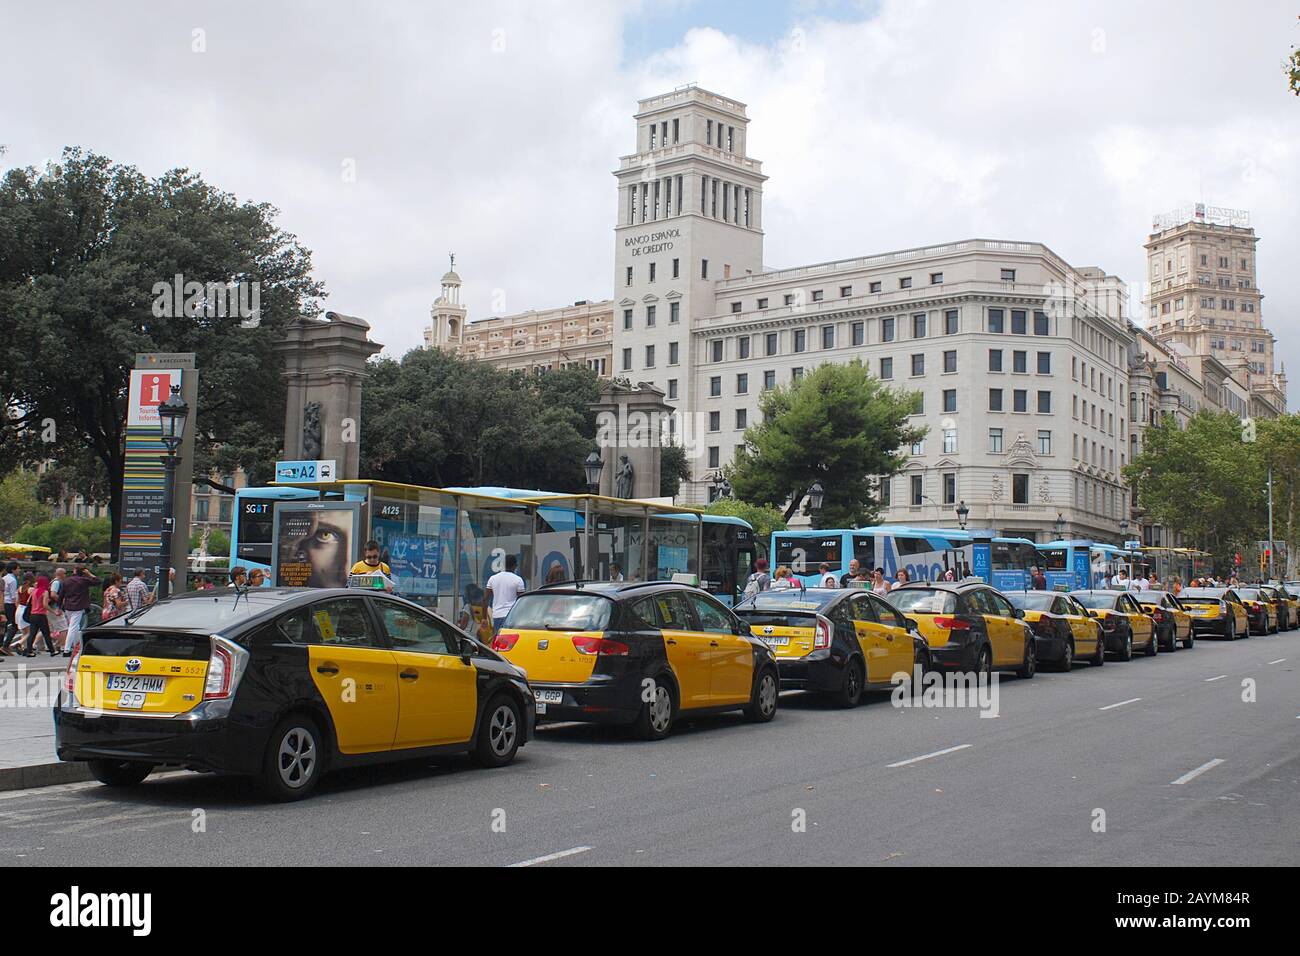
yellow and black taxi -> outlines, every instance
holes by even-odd
[[[1024,620],[1033,633],[1037,644],[1037,657],[1040,662],[1054,662],[1058,670],[1069,671],[1076,659],[1086,659],[1094,666],[1103,666],[1105,658],[1105,644],[1100,624],[1088,614],[1087,610],[1067,593],[1035,590],[1001,592],[1013,605],[1024,613]]]
[[[1101,625],[1107,653],[1113,654],[1121,661],[1131,661],[1135,649],[1142,648],[1148,656],[1156,655],[1159,649],[1154,620],[1141,608],[1134,591],[1096,590],[1080,590],[1069,592]]]
[[[776,656],[782,689],[800,689],[831,696],[839,706],[850,707],[860,702],[864,690],[893,689],[900,680],[912,679],[916,665],[929,669],[928,644],[902,614],[878,596],[863,589],[809,588],[765,591],[742,600],[735,608],[736,615],[749,624],[752,634],[769,645]]]
[[[1273,604],[1277,615],[1279,631],[1290,630],[1300,625],[1296,612],[1296,600],[1289,595],[1282,587],[1275,585],[1260,585],[1259,590],[1262,596]]]
[[[914,623],[927,642],[932,666],[938,670],[991,674],[992,670],[1013,671],[1020,677],[1032,678],[1037,670],[1037,644],[1033,633],[1023,620],[1024,612],[1017,608],[1000,592],[978,580],[957,582],[919,582],[892,589],[886,597],[887,602]]]
[[[354,589],[261,588],[191,592],[138,610],[86,630],[82,646],[70,663],[58,713],[56,748],[62,761],[87,761],[93,776],[107,785],[134,785],[159,766],[250,775],[274,798],[288,801],[309,795],[326,770],[381,761],[468,752],[483,766],[504,766],[534,734],[533,696],[521,671],[423,607],[388,594]]]
[[[527,673],[539,716],[549,720],[572,720],[629,725],[642,740],[667,737],[677,718],[741,709],[750,721],[765,722],[776,716],[780,672],[769,645],[751,635],[749,626],[724,605],[699,588],[671,582],[634,582],[597,582],[546,587],[520,595],[492,643],[493,649]]]
[[[1194,634],[1213,634],[1229,640],[1250,636],[1250,619],[1246,608],[1235,590],[1231,588],[1184,588],[1179,595],[1179,602],[1191,617]]]
[[[1247,611],[1250,633],[1265,635],[1278,632],[1280,626],[1279,611],[1271,594],[1259,587],[1240,587],[1233,589]]]
[[[1194,641],[1194,635],[1192,625],[1192,616],[1184,609],[1176,596],[1166,591],[1146,589],[1132,592],[1143,609],[1154,621],[1161,651],[1175,651],[1180,643],[1185,648],[1192,648]]]

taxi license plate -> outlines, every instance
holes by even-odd
[[[556,690],[546,690],[536,689],[534,692],[535,701],[540,704],[546,704],[550,703],[559,704],[563,702],[563,692]]]
[[[118,709],[142,709],[146,701],[147,695],[143,692],[122,692],[116,705]]]
[[[785,646],[789,644],[790,640],[789,636],[763,636],[761,639],[770,646]]]
[[[159,676],[145,676],[118,674],[109,674],[107,680],[106,690],[115,690],[128,692],[151,693],[163,693],[167,678]]]

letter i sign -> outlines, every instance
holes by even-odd
[[[127,426],[159,425],[158,406],[169,397],[171,386],[180,384],[181,372],[177,369],[156,370],[152,369],[136,369],[131,372],[128,417]]]

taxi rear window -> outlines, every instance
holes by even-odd
[[[506,626],[514,628],[539,630],[590,631],[603,631],[609,625],[613,604],[608,598],[592,594],[560,594],[538,593],[519,597],[507,616]]]
[[[926,588],[905,588],[889,592],[886,597],[890,604],[904,613],[953,614],[956,607],[956,598],[953,592]]]
[[[276,606],[281,599],[218,588],[212,597],[187,597],[151,605],[104,622],[100,628],[153,628],[202,631],[205,635],[248,620]]]
[[[806,627],[811,628],[815,626],[815,619],[813,612],[799,613],[781,613],[753,610],[738,612],[739,616],[752,626]]]

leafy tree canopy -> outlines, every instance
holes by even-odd
[[[111,551],[112,535],[110,521],[107,517],[80,519],[64,516],[20,528],[14,537],[21,543],[39,545],[50,548],[55,556],[60,548],[74,554],[83,548],[90,553],[107,553]]]
[[[722,498],[708,505],[705,511],[710,514],[732,516],[747,521],[754,530],[757,539],[766,543],[773,532],[787,530],[787,524],[781,512],[775,508],[752,504],[732,498]]]

